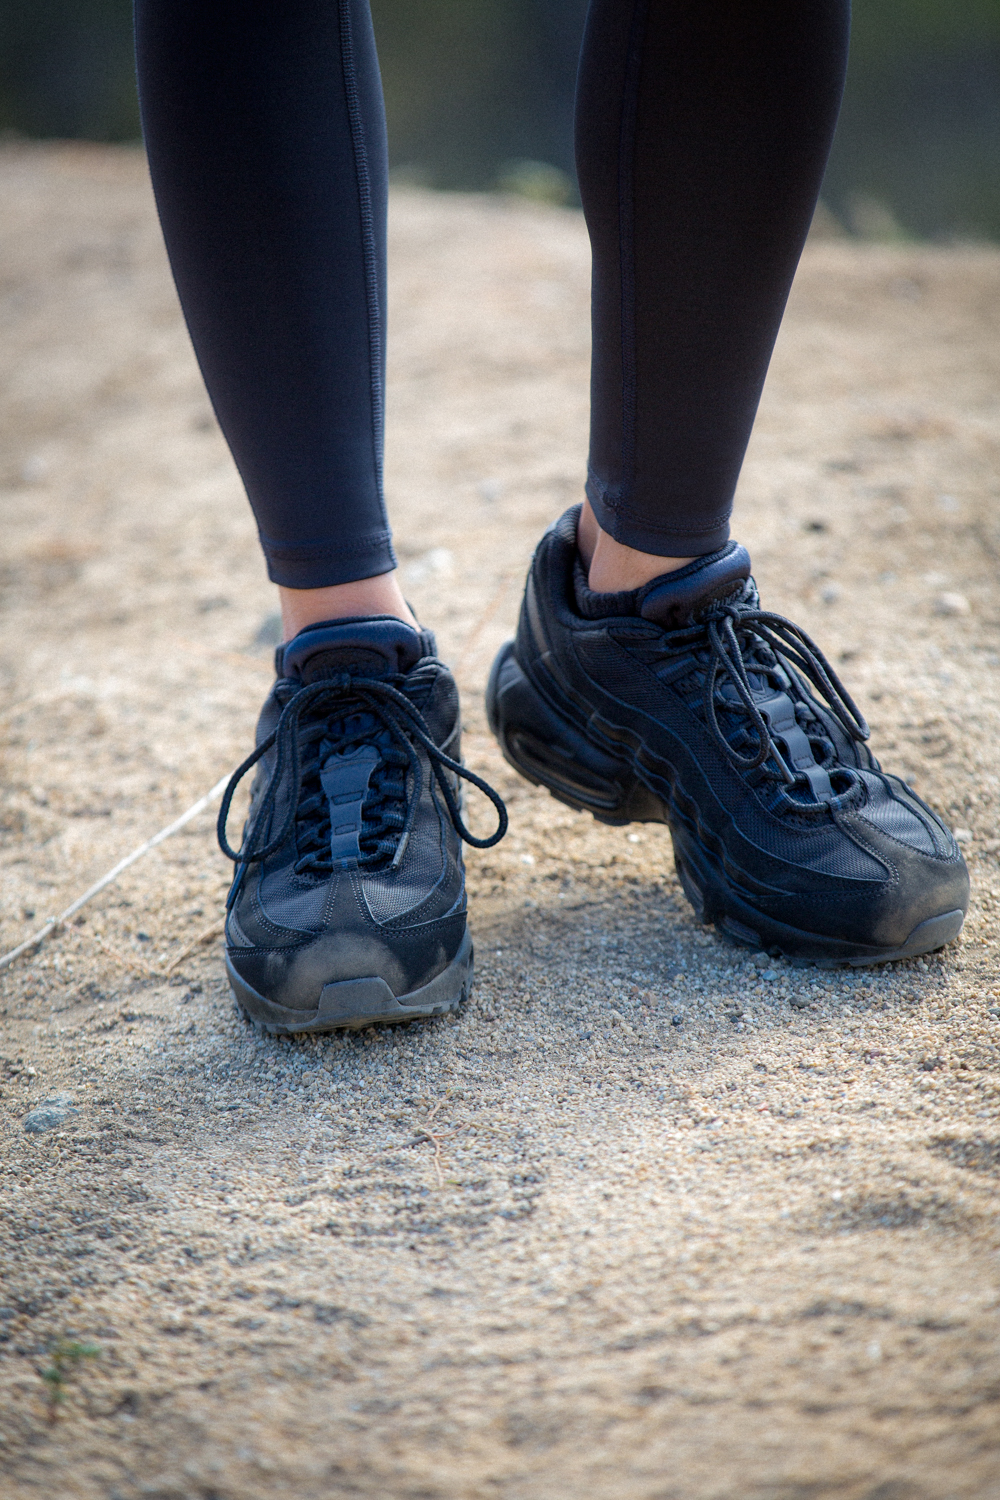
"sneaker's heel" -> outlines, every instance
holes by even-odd
[[[636,779],[628,761],[601,750],[543,697],[518,664],[512,640],[502,647],[494,663],[486,690],[487,719],[507,761],[530,782],[546,787],[555,798],[577,810],[588,811],[601,822],[618,825],[650,818],[650,794]],[[662,816],[657,808],[652,815],[657,819]]]

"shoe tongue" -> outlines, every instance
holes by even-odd
[[[435,641],[430,632],[417,629],[392,616],[350,618],[319,623],[307,627],[283,646],[277,648],[275,662],[277,675],[284,677],[299,677],[305,685],[344,674],[377,678],[406,673],[422,658],[435,655]]]
[[[751,560],[746,548],[731,540],[724,549],[700,558],[674,572],[653,580],[636,593],[636,609],[640,616],[669,630],[689,626],[713,604],[739,595],[751,572]]]

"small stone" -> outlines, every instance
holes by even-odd
[[[963,595],[957,592],[946,591],[938,594],[934,600],[933,608],[936,615],[947,617],[964,616],[969,615],[971,611],[970,601]]]
[[[778,978],[778,973],[773,969],[765,969],[760,976],[763,981],[770,982],[775,982]]]
[[[974,836],[973,831],[967,828],[959,827],[953,828],[953,835],[957,843],[968,843],[972,841]]]
[[[824,604],[831,605],[837,602],[841,596],[841,590],[839,586],[831,583],[822,589],[820,597]]]
[[[789,1002],[793,1008],[801,1010],[807,1008],[810,1003],[809,998],[804,996],[792,996]]]
[[[679,1027],[683,1025],[684,1017],[680,1014],[675,1014],[671,1019],[671,1026]]]
[[[24,1121],[24,1131],[31,1134],[42,1134],[62,1126],[72,1116],[80,1113],[73,1105],[72,1096],[62,1093],[41,1101],[29,1112]]]

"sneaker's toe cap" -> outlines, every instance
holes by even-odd
[[[296,947],[228,948],[229,963],[238,976],[258,994],[289,1010],[316,1011],[324,987],[345,981],[379,980],[396,999],[426,986],[454,960],[466,931],[464,912],[418,929],[390,932],[327,931]]]

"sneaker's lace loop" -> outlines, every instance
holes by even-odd
[[[762,645],[780,659],[799,669],[818,691],[847,734],[859,743],[869,738],[869,726],[824,654],[803,629],[779,614],[761,610],[742,600],[717,604],[704,621],[711,658],[705,678],[703,704],[708,723],[721,748],[737,769],[752,772],[772,756],[786,782],[791,783],[797,779],[788,767],[756,702],[746,667],[750,658],[750,670],[767,670],[765,665],[752,659]],[[716,690],[721,678],[728,681],[748,715],[758,744],[755,753],[742,756],[726,737],[718,721],[716,706]]]
[[[443,751],[432,738],[419,708],[401,691],[383,679],[357,677],[346,673],[294,691],[284,706],[277,725],[233,773],[221,802],[217,828],[219,847],[230,860],[244,867],[267,859],[283,845],[298,816],[302,794],[302,720],[307,716],[316,717],[321,709],[324,723],[359,713],[372,715],[398,744],[414,777],[393,863],[398,863],[405,849],[420,800],[423,783],[421,763],[413,741],[424,747],[456,832],[467,843],[477,848],[490,848],[506,834],[508,817],[504,801],[488,783]],[[253,820],[253,832],[238,850],[231,849],[226,832],[231,801],[240,781],[274,745],[276,749],[274,769]],[[498,815],[498,828],[489,838],[478,838],[465,826],[454,794],[444,774],[445,769],[473,784],[493,803]],[[262,843],[256,831],[265,829],[287,770],[293,793],[278,832]],[[341,736],[344,746],[361,738],[371,743],[371,730],[362,735]]]

